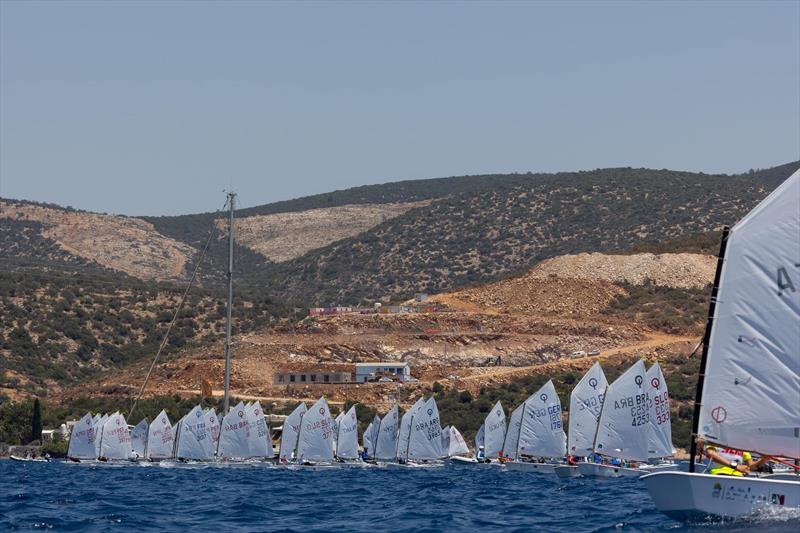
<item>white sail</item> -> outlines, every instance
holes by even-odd
[[[381,420],[377,413],[363,436],[364,449],[367,453],[369,457],[374,457],[380,428]],[[367,443],[369,443],[369,447],[367,447]]]
[[[95,421],[90,413],[86,413],[75,425],[72,429],[69,440],[68,449],[68,457],[72,459],[85,460],[93,460],[97,458],[95,442],[97,435],[95,425]]]
[[[559,398],[551,379],[525,402],[524,413],[520,430],[518,452],[519,454],[539,457],[563,457],[566,452],[566,435],[563,429],[562,410]]]
[[[485,448],[485,426],[482,424],[476,434],[475,439],[476,452],[482,448],[486,449]]]
[[[442,441],[441,445],[442,449],[443,457],[449,457],[448,453],[450,446],[450,439],[451,435],[450,430],[450,426],[446,426],[446,427],[442,429],[442,436],[441,441]]]
[[[449,447],[446,455],[449,457],[460,455],[470,454],[469,449],[466,442],[460,432],[454,427],[450,425],[449,431],[450,435],[449,440]]]
[[[497,457],[502,453],[506,430],[506,424],[505,415],[500,401],[498,401],[486,417],[484,423],[484,439],[485,453],[487,458],[493,458]]]
[[[100,456],[100,448],[102,437],[103,430],[105,422],[108,420],[109,416],[108,414],[104,414],[94,418],[95,438],[95,456],[98,457]]]
[[[427,460],[433,460],[441,458],[443,454],[441,437],[442,431],[440,424],[438,409],[435,398],[431,397],[425,403],[413,416],[411,425],[407,459],[420,461]]]
[[[424,404],[424,399],[420,397],[409,410],[403,414],[400,423],[398,438],[397,454],[397,458],[404,460],[408,458],[408,449],[411,430],[412,419],[417,410]]]
[[[294,459],[295,451],[297,447],[297,443],[302,417],[308,409],[302,401],[283,422],[282,432],[279,450],[279,457],[281,461],[289,461]]]
[[[333,448],[334,456],[336,455],[338,435],[338,426],[340,421],[345,413],[341,412],[333,419],[332,430],[333,442],[332,446]]]
[[[358,423],[355,406],[352,406],[339,420],[337,431],[338,432],[336,457],[343,459],[356,459],[359,457],[358,444]]]
[[[568,451],[570,455],[585,456],[590,455],[593,451],[594,442],[597,431],[599,418],[608,383],[599,361],[595,363],[584,375],[573,390],[570,397],[569,416]]]
[[[667,384],[659,364],[655,363],[646,373],[646,378],[649,389],[648,393],[650,404],[649,414],[650,428],[648,435],[648,453],[650,458],[664,458],[672,456],[674,452],[672,440],[670,414],[670,404]]]
[[[524,402],[514,410],[509,418],[509,421],[503,446],[502,455],[511,459],[512,460],[517,460],[521,424],[523,415],[525,408],[525,402]]]
[[[213,408],[209,408],[204,413],[205,429],[210,438],[205,441],[204,446],[206,448],[208,457],[213,458],[216,454],[218,446],[220,431],[220,422],[218,417]]]
[[[131,458],[132,449],[131,446],[131,437],[126,420],[121,414],[115,413],[106,420],[103,429],[99,457],[111,460],[126,460]]]
[[[398,446],[399,413],[398,406],[395,405],[381,420],[376,443],[374,457],[378,460],[388,461],[394,459],[396,455]]]
[[[146,419],[142,419],[131,431],[131,446],[136,458],[144,458],[146,448],[148,432],[148,423]]]
[[[274,456],[274,451],[264,415],[261,407],[260,402],[256,401],[246,408],[246,415],[248,419],[250,430],[247,436],[248,440],[249,452],[248,457],[253,458],[269,458]]]
[[[303,415],[298,439],[297,456],[297,461],[329,462],[333,460],[333,437],[332,426],[333,422],[326,400],[322,397]]]
[[[649,409],[647,388],[645,380],[646,371],[644,362],[640,359],[607,388],[601,412],[594,450],[603,455],[629,460],[644,461],[648,460]]]
[[[250,436],[251,430],[249,418],[246,411],[247,407],[241,402],[240,402],[224,416],[221,426],[218,450],[217,454],[219,458],[226,459],[241,460],[250,458]]]
[[[373,434],[374,422],[370,422],[364,432],[362,436],[362,446],[367,456],[372,456],[374,453]]]
[[[213,458],[215,450],[212,443],[213,441],[211,435],[207,430],[206,423],[206,413],[198,404],[188,414],[183,417],[178,437],[176,452],[176,457],[180,459],[193,460],[208,460]]]
[[[153,420],[148,429],[146,459],[167,459],[173,457],[174,439],[174,435],[173,428],[166,413],[163,409]]]
[[[800,458],[800,324],[800,170],[796,172],[730,230],[721,274],[708,350],[699,421],[699,434],[709,441],[733,448],[792,458]]]

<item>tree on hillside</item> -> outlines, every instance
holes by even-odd
[[[33,413],[31,425],[31,436],[30,441],[40,441],[42,434],[42,425],[41,410],[40,403],[38,398],[36,398],[33,405]]]

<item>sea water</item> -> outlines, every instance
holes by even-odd
[[[205,465],[89,465],[0,461],[0,531],[54,530],[61,531],[280,531],[451,531],[498,530],[560,532],[603,531],[800,531],[800,520],[795,516],[780,516],[723,524],[686,525],[674,521],[657,512],[643,484],[635,479],[561,479],[553,475],[448,465],[440,468],[337,468],[309,470],[260,465],[227,466]]]

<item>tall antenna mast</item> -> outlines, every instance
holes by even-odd
[[[227,414],[229,410],[230,377],[231,371],[231,337],[232,315],[233,291],[233,264],[234,242],[234,220],[235,200],[236,194],[232,192],[227,193],[229,209],[229,242],[228,259],[227,282],[227,302],[226,325],[225,354],[224,400],[223,413]]]

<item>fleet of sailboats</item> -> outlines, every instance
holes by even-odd
[[[260,462],[274,460],[279,465],[326,467],[347,464],[405,467],[442,465],[445,459],[457,464],[502,466],[511,471],[554,473],[561,477],[641,477],[659,510],[678,518],[700,515],[739,516],[765,507],[800,508],[800,477],[721,477],[695,472],[693,449],[690,472],[679,472],[673,454],[668,385],[658,362],[648,368],[640,359],[610,384],[597,361],[570,392],[568,433],[564,431],[561,401],[550,380],[506,416],[499,400],[489,411],[475,437],[474,456],[457,427],[442,427],[435,398],[420,398],[401,415],[397,404],[381,417],[376,415],[363,433],[361,450],[358,443],[358,420],[355,406],[333,418],[324,396],[308,408],[302,402],[284,419],[277,455],[259,402],[243,403],[227,410],[230,363],[230,311],[226,339],[225,409],[221,415],[197,405],[173,426],[163,409],[149,424],[146,418],[130,429],[122,413],[86,415],[73,426],[67,457],[74,462],[119,461]],[[724,236],[712,298],[697,393],[693,433],[716,445],[800,461],[800,400],[800,369],[800,174],[799,170]],[[233,228],[233,196],[229,196]],[[229,274],[229,312],[232,297]]]

